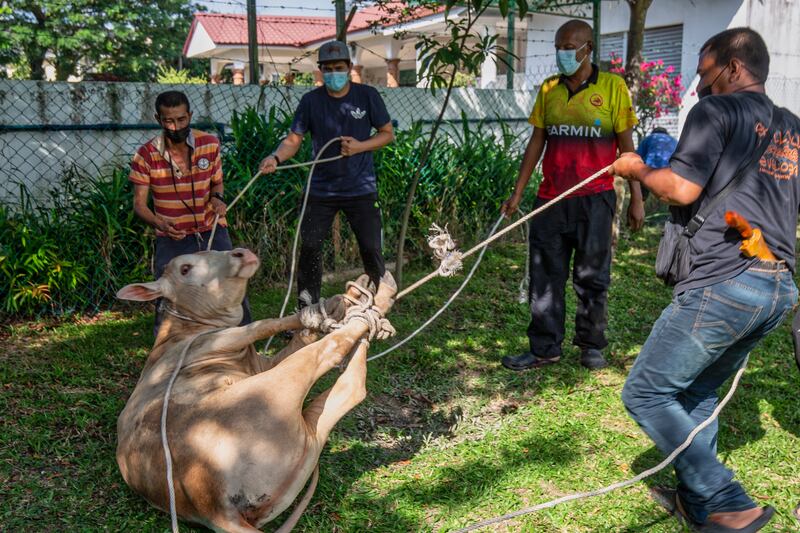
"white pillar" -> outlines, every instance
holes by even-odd
[[[392,88],[399,87],[399,72],[400,50],[402,46],[402,42],[393,38],[389,38],[385,44],[387,71],[386,86]]]
[[[486,57],[486,58],[482,64],[481,69],[481,73],[480,88],[487,88],[496,86],[497,72],[496,58],[493,52]],[[493,36],[497,34],[496,26],[484,26],[484,32],[486,36]]]
[[[416,86],[419,88],[428,88],[428,79],[420,79],[420,71],[424,57],[426,57],[422,54],[420,49],[416,49],[415,52],[416,56],[415,69],[415,74],[417,79]]]
[[[357,83],[363,83],[363,48],[354,43],[350,43],[350,53],[352,65],[350,75],[351,81]]]
[[[385,56],[387,60],[400,59],[400,50],[402,47],[402,43],[400,40],[390,37],[385,42]]]

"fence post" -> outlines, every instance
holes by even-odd
[[[247,0],[248,45],[249,67],[250,80],[250,84],[259,84],[259,73],[258,54],[256,6],[255,0]]]
[[[507,42],[507,49],[509,53],[507,55],[507,62],[506,89],[514,89],[514,74],[516,62],[515,53],[515,31],[514,14],[512,9],[509,9],[508,17]]]
[[[599,66],[600,60],[601,34],[600,30],[601,20],[601,0],[592,0],[593,8],[593,39],[594,43],[593,56],[593,62]]]

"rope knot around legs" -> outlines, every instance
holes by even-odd
[[[395,335],[396,331],[387,318],[384,318],[381,312],[374,304],[374,295],[366,288],[354,282],[347,282],[347,290],[354,289],[361,294],[360,298],[355,298],[347,294],[342,295],[352,304],[347,310],[344,318],[341,322],[334,326],[334,330],[340,328],[353,320],[358,320],[365,324],[369,329],[368,340],[376,339],[383,340]]]
[[[342,295],[350,304],[342,321],[337,321],[328,315],[325,305],[326,300],[322,298],[315,304],[310,303],[311,296],[305,291],[300,295],[300,299],[308,305],[299,310],[300,320],[304,327],[326,334],[342,327],[352,320],[359,320],[369,327],[369,340],[377,339],[381,340],[386,339],[396,334],[396,331],[387,318],[383,317],[381,311],[374,305],[374,295],[367,288],[350,281],[347,285],[347,290],[354,289],[361,294],[358,299],[347,294]]]
[[[307,305],[299,310],[299,317],[304,327],[310,330],[318,331],[326,334],[332,331],[338,323],[335,319],[329,316],[325,306],[326,301],[323,297],[315,304],[311,304],[311,296],[307,291],[303,291],[300,296],[300,300]]]

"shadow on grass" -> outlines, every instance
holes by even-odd
[[[608,355],[613,367],[593,375],[578,366],[576,348],[566,347],[562,363],[541,370],[516,373],[503,369],[499,357],[527,349],[528,307],[516,303],[517,287],[523,273],[524,248],[512,245],[492,249],[471,285],[443,316],[415,340],[368,367],[368,398],[338,424],[322,457],[320,488],[297,529],[327,532],[335,528],[410,531],[436,527],[424,515],[428,506],[445,507],[461,518],[490,498],[508,498],[499,487],[519,473],[551,461],[555,469],[567,467],[580,451],[573,444],[581,435],[528,435],[512,445],[537,450],[536,455],[517,453],[506,444],[498,444],[500,458],[490,462],[478,455],[451,466],[441,465],[432,477],[394,481],[379,492],[360,480],[371,471],[385,467],[392,471],[416,456],[430,441],[456,442],[458,425],[467,417],[489,418],[496,423],[523,404],[545,398],[555,401],[578,391],[590,394],[600,388],[620,388],[625,374],[663,307],[670,301],[670,291],[652,277],[654,232],[628,238],[615,259],[609,302]],[[64,328],[39,348],[23,349],[21,356],[0,358],[0,377],[5,387],[0,403],[9,430],[0,435],[0,491],[8,495],[1,516],[2,529],[19,530],[34,522],[49,530],[94,529],[161,531],[168,527],[167,515],[150,507],[123,484],[115,463],[116,419],[135,384],[151,344],[149,307],[146,313],[125,319]],[[789,351],[784,363],[773,361],[789,346],[784,327],[765,340],[751,359],[751,367],[731,405],[723,412],[720,449],[723,454],[764,436],[759,419],[759,402],[770,402],[772,416],[785,430],[800,436],[800,416],[796,407],[797,376]],[[397,305],[390,318],[400,334],[412,331],[444,302],[462,280],[436,280]],[[276,314],[283,293],[280,289],[250,296],[256,318]],[[652,449],[636,457],[631,469],[638,472],[661,461],[661,455]],[[629,524],[623,531],[643,531],[664,520],[643,516],[642,523]],[[336,370],[319,382],[309,396],[313,397],[336,378]],[[568,290],[568,340],[575,310],[572,290]],[[373,344],[369,354],[376,354],[392,342]],[[672,475],[665,471],[653,481],[667,483]],[[534,479],[548,479],[546,472]]]

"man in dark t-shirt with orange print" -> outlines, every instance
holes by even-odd
[[[565,287],[573,260],[573,284],[577,297],[574,344],[581,349],[581,364],[591,370],[607,366],[601,350],[606,347],[607,293],[610,282],[612,220],[617,202],[611,175],[596,179],[531,220],[529,234],[530,290],[531,321],[527,332],[530,345],[529,351],[520,355],[502,357],[502,365],[513,370],[523,370],[551,364],[560,360],[565,332]],[[573,20],[562,25],[556,33],[555,44],[560,75],[544,80],[529,120],[535,129],[524,155],[514,192],[503,205],[502,211],[508,216],[516,211],[530,177],[543,152],[543,178],[534,207],[540,206],[613,162],[619,152],[633,152],[632,129],[637,123],[627,86],[621,77],[600,71],[589,59],[594,46],[591,27],[583,21]],[[628,219],[632,230],[640,228],[645,218],[639,183],[632,183]]]
[[[667,168],[654,169],[631,153],[613,163],[616,174],[647,186],[654,195],[673,206],[684,206],[691,216],[718,196],[742,169],[742,180],[706,214],[699,228],[689,240],[689,275],[675,286],[673,300],[656,321],[633,366],[622,391],[622,401],[632,417],[665,455],[675,451],[718,407],[718,389],[746,362],[748,355],[765,335],[778,327],[797,302],[798,291],[793,280],[800,191],[798,152],[800,148],[800,118],[773,105],[765,91],[770,60],[765,41],[750,28],[731,28],[711,37],[701,48],[697,72],[699,102],[689,111],[678,145]],[[718,420],[698,433],[692,442],[673,462],[677,483],[675,488],[656,487],[650,490],[660,503],[681,517],[693,530],[718,533],[753,532],[763,529],[774,513],[774,507],[757,505],[734,478],[733,472],[717,458]],[[774,258],[762,259],[743,253],[740,233],[726,225],[725,212],[734,210],[759,229]]]

